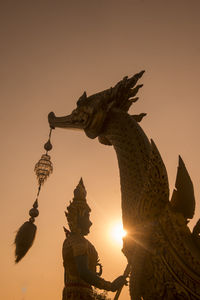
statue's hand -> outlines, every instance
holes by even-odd
[[[120,276],[116,278],[111,284],[111,291],[114,292],[121,288],[123,285],[127,285],[128,283],[125,276]]]

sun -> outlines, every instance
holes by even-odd
[[[110,235],[115,242],[121,245],[122,245],[122,241],[123,237],[125,237],[127,233],[123,228],[122,222],[120,221],[119,221],[115,223],[111,226],[110,233]]]

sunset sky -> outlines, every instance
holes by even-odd
[[[0,266],[0,298],[6,300],[60,300],[63,286],[63,272],[61,252],[64,235],[62,226],[66,224],[64,210],[73,196],[73,191],[82,175],[87,191],[87,199],[92,211],[91,217],[93,224],[88,239],[95,245],[104,268],[103,277],[107,280],[113,280],[122,273],[126,266],[126,260],[121,252],[121,247],[110,234],[110,228],[121,219],[121,200],[118,166],[114,150],[86,137],[84,132],[55,129],[52,134],[53,149],[50,154],[55,169],[42,189],[39,200],[39,208],[40,214],[36,221],[38,232],[33,246],[26,256],[18,265],[14,265],[14,249],[13,242],[16,230],[28,219],[28,212],[36,198],[37,184],[34,166],[44,152],[43,145],[48,140],[49,128],[47,116],[50,111],[54,111],[57,116],[69,114],[75,106],[76,101],[85,90],[89,95],[114,85],[125,76],[130,76],[145,68],[146,72],[141,81],[145,86],[139,91],[140,101],[131,108],[130,113],[148,113],[141,125],[148,137],[154,139],[167,167],[171,193],[174,186],[179,154],[181,155],[193,180],[196,198],[196,212],[194,220],[190,223],[191,229],[200,216],[200,190],[199,186],[200,160],[200,0],[194,0],[33,0],[1,0],[0,5],[0,95],[1,107],[0,111],[1,133],[1,171]],[[128,288],[124,288],[120,300],[128,300]]]

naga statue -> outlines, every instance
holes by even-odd
[[[187,224],[193,218],[195,209],[195,201],[193,185],[183,160],[179,156],[179,163],[175,187],[170,200],[169,197],[169,187],[166,169],[158,150],[153,140],[149,140],[139,124],[145,114],[131,115],[127,112],[132,104],[139,99],[135,96],[142,85],[137,85],[137,81],[142,77],[144,70],[130,78],[126,77],[113,87],[88,97],[85,91],[77,102],[77,106],[70,115],[62,117],[56,117],[52,111],[49,115],[49,123],[51,128],[77,128],[85,131],[86,136],[92,139],[98,137],[100,143],[113,146],[116,152],[119,167],[122,202],[122,213],[123,225],[128,234],[124,241],[122,250],[127,259],[130,266],[130,277],[129,284],[130,296],[132,300],[145,300],[182,299],[193,300],[200,299],[200,220],[195,226],[192,233]]]

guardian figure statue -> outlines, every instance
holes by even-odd
[[[91,210],[86,201],[86,190],[82,180],[82,178],[74,191],[74,197],[67,208],[66,216],[70,230],[65,229],[66,234],[66,238],[63,244],[63,262],[65,273],[64,279],[65,285],[63,291],[63,300],[95,300],[94,294],[92,288],[92,286],[108,291],[115,291],[124,284],[126,283],[125,277],[121,276],[116,279],[112,282],[107,281],[100,277],[96,270],[98,263],[98,254],[95,248],[85,237],[89,232],[91,226],[90,215]]]

